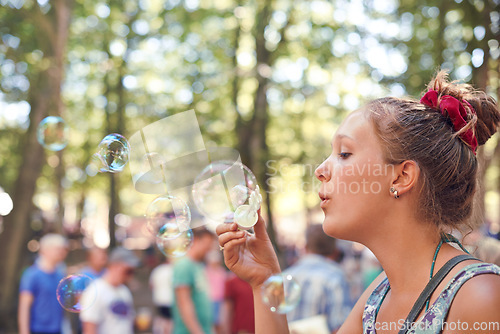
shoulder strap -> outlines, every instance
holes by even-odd
[[[479,260],[473,256],[466,254],[462,254],[464,255],[459,255],[449,260],[432,278],[426,286],[416,301],[406,319],[404,325],[398,334],[404,334],[409,329],[411,325],[416,319],[416,318],[423,308],[427,300],[431,295],[437,287],[451,270],[459,263],[468,260]]]

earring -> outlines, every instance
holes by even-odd
[[[398,192],[393,186],[392,188],[391,186],[390,191],[394,196],[395,199],[398,199],[399,197]]]

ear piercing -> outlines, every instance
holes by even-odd
[[[398,191],[393,187],[391,187],[390,190],[391,194],[393,194],[395,199],[398,199],[399,198]]]

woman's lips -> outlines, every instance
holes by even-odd
[[[330,198],[326,197],[324,194],[320,193],[319,192],[319,196],[321,200],[320,207],[322,208],[326,207],[326,206],[330,200]]]

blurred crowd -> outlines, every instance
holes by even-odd
[[[66,267],[64,262],[68,253],[67,240],[59,234],[47,234],[40,239],[38,255],[33,264],[24,270],[20,283],[18,321],[20,334],[118,333],[122,334],[135,333],[172,334],[193,333],[237,334],[254,333],[253,293],[251,287],[226,269],[216,236],[210,231],[201,227],[193,230],[193,243],[185,256],[178,258],[163,258],[160,263],[154,260],[155,252],[134,251],[121,247],[108,250],[93,248],[86,250],[86,262]],[[382,269],[373,254],[361,245],[333,239],[324,233],[321,225],[310,225],[306,231],[306,243],[304,249],[298,249],[292,246],[283,247],[284,275],[291,275],[301,288],[301,297],[295,307],[287,313],[291,334],[314,333],[320,334],[335,333],[347,316],[362,291],[378,276]],[[59,283],[66,275],[82,274],[90,277],[97,293],[91,296],[87,288],[81,296],[82,305],[91,305],[73,314],[63,310],[56,297],[56,291]],[[486,261],[500,264],[500,241],[477,231],[468,236],[471,252]],[[135,308],[133,290],[140,290],[140,284],[149,286],[151,299],[148,307]],[[139,269],[145,270],[149,276],[146,283],[133,278]]]

